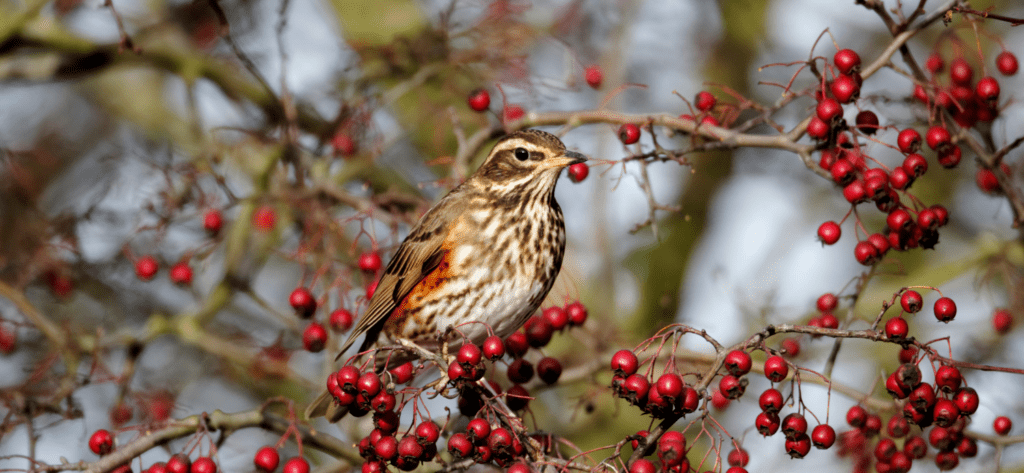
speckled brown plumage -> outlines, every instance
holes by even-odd
[[[394,345],[397,339],[408,339],[427,349],[437,350],[437,335],[450,327],[462,334],[449,340],[449,347],[458,347],[465,340],[479,344],[488,335],[487,326],[502,338],[518,329],[539,306],[549,292],[560,269],[564,253],[565,233],[562,212],[554,197],[555,185],[563,168],[586,159],[581,155],[567,150],[559,138],[541,130],[522,130],[501,138],[477,171],[433,206],[411,230],[385,269],[366,311],[353,330],[338,356],[342,357],[359,336],[366,335],[359,351],[375,346]],[[325,415],[333,420],[345,413],[337,409],[330,394],[325,392],[307,409],[307,416]]]

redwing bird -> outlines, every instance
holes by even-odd
[[[499,139],[480,168],[464,182],[446,195],[419,220],[399,247],[380,279],[366,311],[341,349],[339,359],[361,335],[366,335],[359,352],[374,346],[394,345],[398,339],[407,339],[428,350],[438,351],[438,334],[452,326],[462,335],[448,341],[450,348],[456,348],[466,341],[479,344],[488,336],[487,327],[503,338],[521,327],[547,296],[561,267],[565,244],[564,217],[554,195],[557,179],[565,167],[586,161],[584,155],[566,150],[560,138],[543,131],[530,129],[511,133]],[[348,410],[334,403],[334,397],[325,390],[307,409],[307,418],[325,415],[334,422]],[[391,354],[391,367],[402,357],[396,352]],[[416,356],[407,354],[404,361]]]

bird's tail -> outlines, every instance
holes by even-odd
[[[305,416],[308,420],[323,416],[330,422],[336,422],[346,415],[348,411],[347,406],[341,406],[334,402],[334,398],[328,391],[324,390],[307,408],[305,412]]]

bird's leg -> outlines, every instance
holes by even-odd
[[[400,338],[395,341],[403,347],[419,355],[421,359],[428,360],[436,364],[441,374],[440,378],[435,382],[426,385],[439,393],[443,393],[449,381],[447,373],[447,366],[446,357],[440,356],[418,345],[409,339]]]

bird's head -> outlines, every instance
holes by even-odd
[[[557,136],[537,129],[527,129],[506,135],[497,142],[484,162],[475,174],[477,178],[487,181],[489,185],[516,188],[531,183],[535,186],[553,187],[561,170],[571,165],[584,162],[588,159],[580,153],[566,150],[565,146]]]

